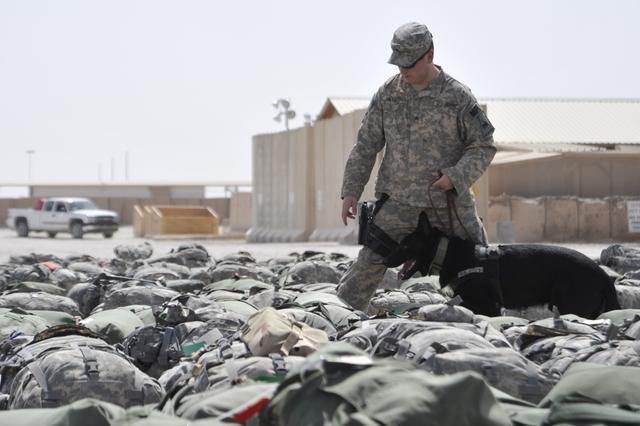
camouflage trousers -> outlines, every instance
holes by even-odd
[[[382,280],[387,268],[383,263],[383,257],[375,253],[367,247],[363,247],[359,253],[357,259],[343,276],[340,281],[337,291],[338,296],[357,309],[366,310],[370,299]],[[414,230],[417,225],[420,213],[424,211],[427,215],[431,225],[450,233],[450,227],[447,209],[443,208],[436,209],[411,206],[389,199],[380,210],[374,220],[375,224],[385,231],[394,240],[399,241]],[[476,243],[487,245],[487,239],[486,232],[477,214],[475,206],[457,206],[457,213],[465,229],[453,215],[453,233],[458,237],[468,239],[467,231]]]

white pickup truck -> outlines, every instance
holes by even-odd
[[[93,202],[85,198],[76,198],[61,197],[57,198],[47,198],[38,203],[37,208],[25,209],[8,209],[6,224],[17,231],[18,236],[27,237],[31,231],[46,232],[52,239],[60,232],[70,232],[73,238],[82,238],[85,233],[102,233],[105,238],[111,238],[118,229],[119,223],[119,218],[116,212],[98,209]]]

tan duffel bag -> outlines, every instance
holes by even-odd
[[[305,356],[316,351],[320,347],[328,342],[328,336],[324,331],[310,327],[302,322],[292,320],[271,307],[267,307],[260,310],[251,316],[241,330],[241,338],[247,345],[251,353],[256,356],[263,356],[273,353],[278,353],[282,355],[290,355]]]

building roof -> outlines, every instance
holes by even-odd
[[[640,144],[640,99],[551,99],[529,98],[485,98],[478,101],[487,106],[487,115],[495,127],[494,140],[499,144],[586,144],[603,145]]]
[[[491,165],[496,165],[512,163],[518,162],[533,161],[561,156],[563,154],[557,153],[528,152],[514,151],[498,151],[492,160]]]
[[[354,111],[359,110],[366,109],[370,102],[371,97],[328,97],[316,119],[319,120],[328,119],[337,116],[341,116]]]
[[[562,151],[578,151],[587,149],[585,145],[609,146],[614,145],[640,145],[640,99],[546,98],[480,98],[479,102],[487,107],[487,113],[495,128],[494,139],[498,145],[528,149],[534,149],[530,144],[536,144],[535,150]],[[370,101],[370,97],[328,97],[317,119],[320,120],[340,116],[356,110],[366,109]]]

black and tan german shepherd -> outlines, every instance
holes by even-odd
[[[448,236],[440,230],[431,226],[426,215],[422,212],[417,229],[402,239],[398,247],[384,261],[389,268],[404,264],[400,277],[405,280],[419,270],[425,276],[439,271],[439,280],[442,287],[449,285],[455,294],[462,298],[462,304],[477,314],[499,316],[503,307],[512,309],[547,304],[551,310],[554,305],[561,314],[571,313],[586,318],[593,319],[603,312],[620,308],[613,283],[606,273],[591,259],[579,252],[560,246],[527,244],[502,245],[490,250],[471,241]]]

